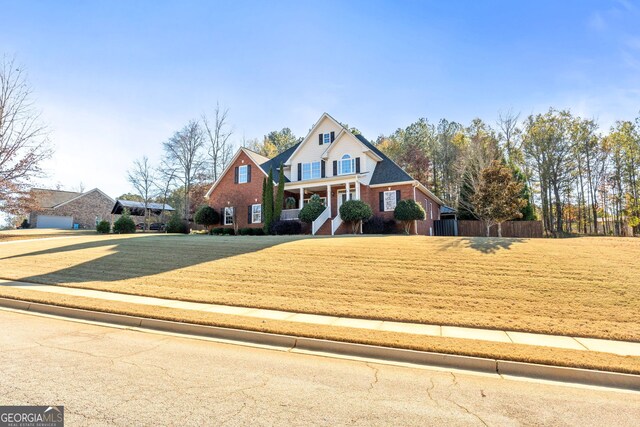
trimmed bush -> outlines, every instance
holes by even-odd
[[[295,209],[296,207],[296,200],[294,197],[290,196],[288,197],[287,197],[285,202],[286,208],[287,209]]]
[[[302,224],[300,221],[290,220],[281,220],[279,221],[274,221],[270,228],[270,234],[279,235],[296,235],[301,234],[302,230]]]
[[[342,220],[351,224],[353,234],[358,234],[361,222],[370,219],[373,215],[372,209],[368,204],[361,200],[347,200],[340,207],[339,212]]]
[[[402,223],[405,234],[409,234],[411,223],[417,220],[424,220],[426,216],[425,212],[421,205],[410,199],[403,199],[398,202],[394,211],[394,218]]]
[[[104,220],[102,220],[97,224],[96,229],[96,231],[101,234],[108,234],[111,230],[111,225],[108,221]]]
[[[130,234],[136,232],[136,226],[134,222],[126,210],[121,216],[121,217],[116,220],[113,225],[113,232],[116,234]]]
[[[322,213],[325,209],[325,207],[318,195],[313,195],[308,203],[304,205],[299,214],[300,221],[307,223],[311,223],[317,219]]]
[[[213,228],[210,232],[210,234],[215,235],[221,235],[223,232],[223,228],[221,227],[215,227],[217,228]]]
[[[253,228],[253,235],[260,236],[265,235],[264,230],[261,228]]]
[[[379,216],[374,216],[369,219],[363,222],[363,234],[383,234],[384,232],[385,222],[383,218]]]
[[[210,206],[204,205],[199,208],[196,212],[194,217],[194,221],[198,224],[202,225],[210,229],[214,225],[219,224],[220,217],[217,211]]]
[[[189,230],[188,224],[183,220],[180,217],[178,213],[174,213],[171,217],[169,221],[166,226],[166,233],[177,233],[188,234]]]
[[[224,235],[235,235],[235,230],[232,228],[223,228],[222,233]]]
[[[251,228],[246,227],[244,228],[240,228],[238,232],[239,235],[252,235],[253,233],[253,229]]]

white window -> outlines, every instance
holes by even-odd
[[[261,204],[253,204],[252,207],[252,223],[260,223],[261,221]]]
[[[330,144],[331,142],[331,134],[329,133],[324,133],[323,136],[323,144]]]
[[[248,165],[242,165],[244,166],[239,166],[238,173],[238,183],[247,183],[248,179]]]
[[[351,174],[355,172],[355,159],[350,156],[351,155],[345,154],[342,158],[338,163],[338,174],[340,175]]]
[[[233,225],[234,221],[234,207],[225,207],[224,210],[224,225]]]
[[[321,162],[317,161],[318,162],[303,163],[302,168],[302,180],[316,179],[321,177]]]
[[[395,208],[397,203],[396,195],[396,191],[384,191],[384,211],[394,211]]]
[[[433,219],[433,208],[432,203],[433,202],[429,201],[429,218],[432,219]]]

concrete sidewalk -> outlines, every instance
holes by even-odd
[[[145,305],[207,312],[303,323],[395,332],[422,335],[481,340],[487,341],[542,346],[566,349],[603,352],[626,356],[640,356],[640,343],[610,340],[519,332],[423,324],[317,315],[273,310],[190,302],[109,292],[49,285],[41,285],[0,279],[0,286],[25,289],[36,291]]]

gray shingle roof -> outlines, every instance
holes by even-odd
[[[278,169],[281,163],[285,163],[288,159],[293,153],[300,144],[300,142],[284,151],[268,161],[260,165],[263,170],[268,174],[270,168],[273,168],[273,178],[275,183],[278,183],[279,176]],[[286,182],[289,182],[289,179],[285,178]]]
[[[124,208],[126,208],[130,211],[132,215],[144,215],[144,203],[142,202],[133,201],[117,199],[115,204],[112,210],[112,214],[121,214]],[[152,203],[148,203],[147,208],[152,211],[173,211],[176,210],[167,204]]]
[[[382,161],[378,162],[370,180],[370,185],[381,184],[396,182],[412,181],[413,178],[378,149],[374,145],[361,135],[355,135],[361,142],[377,155],[382,158]]]

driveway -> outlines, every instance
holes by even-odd
[[[640,415],[640,393],[507,379],[495,376],[369,363],[227,344],[204,340],[100,326],[0,310],[0,393],[3,405],[64,405],[67,425],[326,425],[461,425],[582,425],[636,425]]]

